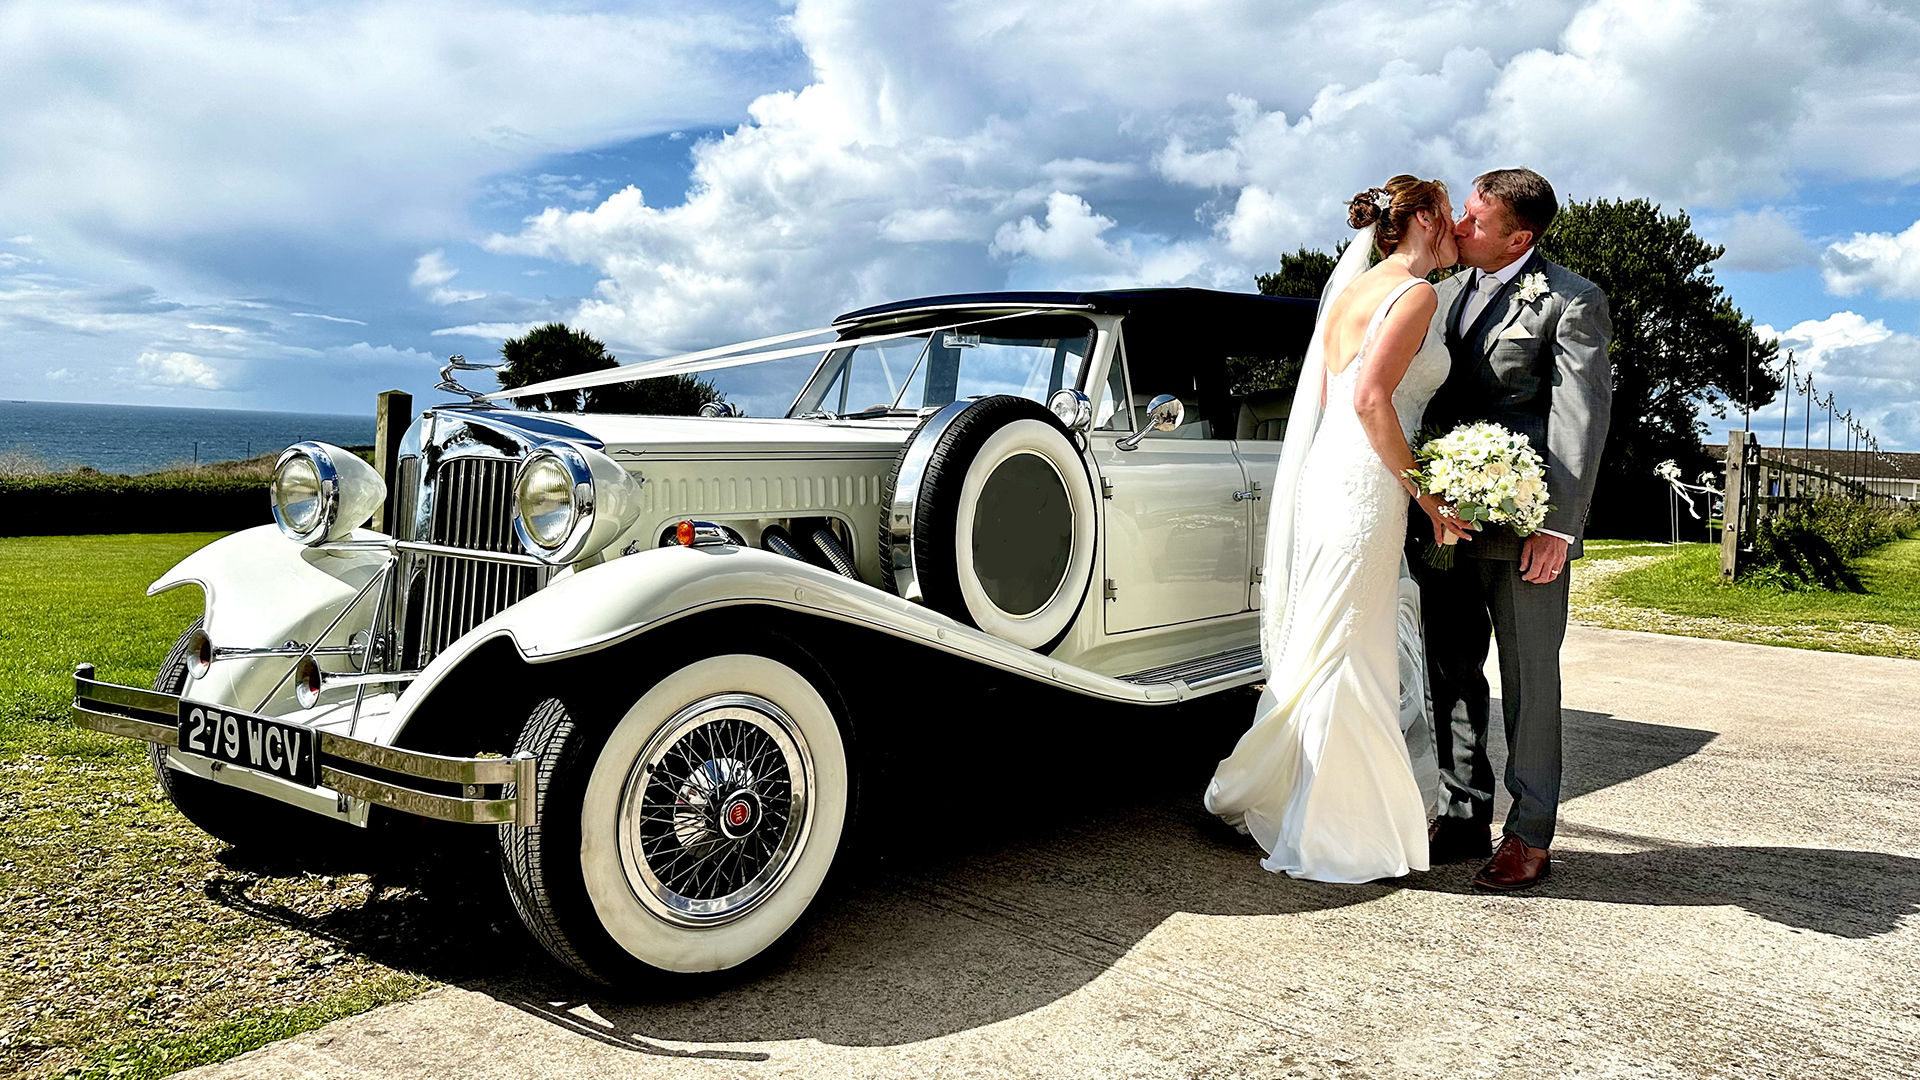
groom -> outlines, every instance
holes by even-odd
[[[1567,562],[1582,555],[1581,540],[1608,426],[1611,396],[1609,345],[1612,333],[1607,298],[1593,283],[1543,258],[1534,247],[1559,209],[1546,179],[1528,169],[1501,169],[1479,176],[1454,231],[1465,270],[1441,282],[1432,332],[1444,336],[1452,358],[1451,374],[1429,404],[1424,425],[1446,431],[1462,423],[1490,421],[1527,436],[1544,457],[1553,509],[1540,532],[1522,539],[1503,526],[1490,527],[1459,547],[1452,569],[1438,570],[1413,557],[1421,587],[1436,739],[1446,803],[1430,834],[1433,863],[1488,857],[1491,847],[1492,778],[1487,749],[1491,691],[1483,671],[1491,635],[1497,644],[1508,760],[1504,780],[1513,802],[1499,847],[1473,880],[1475,885],[1496,890],[1521,890],[1548,876],[1561,779],[1561,686],[1559,656],[1568,614]]]

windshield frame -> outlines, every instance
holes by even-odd
[[[829,348],[803,384],[786,413],[787,418],[833,420],[880,419],[928,415],[941,406],[903,407],[900,399],[914,387],[933,345],[933,334],[941,332],[996,336],[991,324],[1014,317],[1016,324],[1002,331],[1017,331],[1023,315],[1040,318],[1071,317],[1085,326],[1084,350],[1078,354],[1078,363],[1061,371],[1061,387],[1079,390],[1086,385],[1107,333],[1106,321],[1082,307],[1041,306],[1012,313],[1003,308],[979,310],[979,319],[956,323],[954,311],[916,313],[905,319],[897,317],[843,329],[843,340],[850,341],[880,333],[898,333],[918,321],[927,328],[904,339],[918,341],[920,347],[889,404],[846,413],[847,401],[828,403],[834,383],[840,383],[840,397],[845,398],[852,385],[845,377],[845,365],[860,346]],[[817,391],[822,399],[803,412],[800,405]]]

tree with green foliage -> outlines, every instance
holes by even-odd
[[[1688,476],[1711,466],[1700,442],[1707,429],[1698,416],[1703,407],[1724,418],[1729,406],[1758,408],[1773,400],[1783,383],[1771,370],[1778,344],[1758,339],[1752,325],[1715,281],[1711,267],[1726,251],[1695,236],[1685,211],[1667,214],[1647,199],[1596,200],[1566,204],[1540,242],[1541,254],[1596,283],[1608,297],[1614,331],[1611,349],[1613,380],[1612,420],[1589,527],[1592,534],[1608,536],[1665,535],[1667,488],[1652,472],[1658,463],[1672,458]]]
[[[1331,254],[1303,247],[1294,253],[1281,255],[1281,267],[1277,272],[1258,275],[1256,279],[1257,290],[1262,296],[1291,297],[1318,300],[1339,259],[1351,241],[1341,241]]]
[[[712,383],[689,374],[668,376],[514,399],[521,407],[544,411],[619,413],[650,415],[696,415],[701,406],[720,397]],[[503,343],[500,352],[505,365],[495,371],[502,388],[509,390],[557,378],[617,367],[617,360],[599,340],[559,323],[549,323]]]

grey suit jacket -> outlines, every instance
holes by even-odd
[[[1448,430],[1461,423],[1491,421],[1527,435],[1543,454],[1552,509],[1544,528],[1573,537],[1569,557],[1583,555],[1583,536],[1610,419],[1611,397],[1610,341],[1613,333],[1607,298],[1595,284],[1542,257],[1536,249],[1521,270],[1493,299],[1465,335],[1455,332],[1471,273],[1459,273],[1438,285],[1439,305],[1430,331],[1446,340],[1452,360],[1451,374],[1429,404],[1423,425]],[[1518,560],[1521,544],[1510,529],[1491,527],[1460,550],[1473,557]],[[1529,302],[1519,299],[1520,286],[1527,275],[1544,272],[1550,292]]]

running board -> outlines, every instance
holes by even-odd
[[[1190,690],[1201,690],[1236,681],[1252,682],[1263,672],[1260,646],[1255,644],[1226,652],[1118,677],[1122,681],[1138,685],[1183,682]]]

